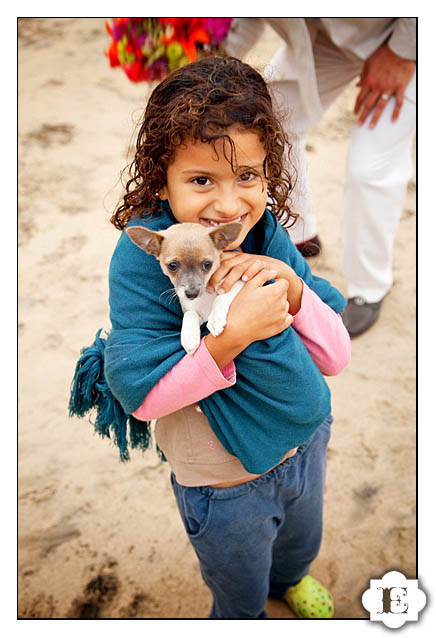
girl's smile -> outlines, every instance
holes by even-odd
[[[215,227],[228,222],[237,221],[244,225],[238,239],[228,248],[236,248],[241,244],[250,230],[264,214],[267,198],[267,185],[264,173],[264,162],[266,153],[257,133],[232,128],[226,131],[234,143],[233,168],[229,160],[231,156],[231,146],[228,140],[217,140],[215,147],[211,144],[198,141],[192,142],[186,141],[177,150],[173,160],[167,170],[167,184],[159,193],[161,200],[168,200],[175,218],[180,222],[189,222],[200,223],[206,226]]]
[[[208,226],[217,227],[222,224],[225,223],[235,222],[244,223],[246,222],[248,215],[248,213],[231,219],[219,220],[206,219],[202,218],[200,221],[203,225]]]

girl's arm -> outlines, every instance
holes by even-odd
[[[203,399],[216,391],[230,387],[236,382],[236,373],[233,361],[220,370],[206,347],[204,337],[194,355],[185,355],[154,387],[137,410],[132,415],[140,420],[147,421],[165,416]]]
[[[348,364],[350,357],[350,338],[339,314],[345,304],[344,297],[326,281],[312,275],[307,264],[292,244],[293,252],[289,259],[294,267],[283,261],[268,256],[245,253],[223,253],[220,266],[208,283],[213,288],[219,284],[221,290],[226,293],[238,279],[250,281],[261,268],[274,270],[277,277],[288,282],[287,297],[289,312],[295,319],[293,326],[307,348],[313,360],[322,373],[329,376],[336,375]],[[321,298],[305,282],[312,282],[316,291],[322,290]],[[222,362],[227,363],[225,357]]]
[[[211,344],[216,340],[208,336],[202,339],[200,346],[193,356],[186,355],[160,380],[147,396],[142,404],[133,415],[140,420],[150,420],[159,418],[202,400],[214,392],[232,386],[236,381],[236,370],[233,360],[220,370],[208,347],[212,350]],[[331,376],[339,374],[350,361],[350,338],[340,316],[322,301],[307,285],[303,283],[303,292],[300,311],[294,316],[293,326],[301,338],[314,362],[324,375]]]
[[[318,295],[303,282],[303,291],[300,311],[294,317],[293,326],[299,335],[314,362],[322,373],[327,376],[333,376],[338,374],[349,364],[351,353],[351,344],[349,335],[343,323],[341,316],[320,299]]]
[[[263,285],[271,279],[271,271],[262,271],[247,283],[231,304],[227,319],[227,325],[222,334],[215,338],[210,334],[204,338],[199,348],[192,356],[186,355],[165,374],[146,396],[142,404],[133,414],[141,420],[155,419],[197,402],[218,390],[230,387],[236,380],[233,359],[254,341],[266,339],[283,331],[292,323],[292,316],[288,313],[289,305],[286,300],[288,283],[282,279],[268,286]]]

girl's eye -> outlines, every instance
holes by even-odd
[[[247,171],[239,175],[239,180],[246,182],[252,181],[258,176],[257,173],[251,171]]]
[[[210,179],[204,176],[200,176],[193,179],[192,182],[197,185],[203,186],[211,184],[210,183]]]
[[[212,268],[212,262],[208,260],[205,260],[202,265],[203,270],[207,272],[208,271]]]
[[[173,261],[168,264],[167,265],[168,270],[171,272],[177,272],[179,265],[177,261]]]

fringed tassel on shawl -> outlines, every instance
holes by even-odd
[[[75,373],[72,381],[68,415],[82,417],[96,407],[97,415],[94,425],[95,431],[102,437],[111,438],[111,429],[113,433],[113,438],[120,451],[120,458],[123,462],[129,460],[127,432],[127,424],[129,424],[130,445],[132,449],[138,448],[143,451],[149,449],[151,435],[149,422],[140,421],[133,416],[125,413],[119,401],[114,397],[107,384],[104,374],[104,352],[106,345],[106,339],[101,338],[101,328],[97,333],[94,343],[81,351],[81,356],[76,365]],[[165,460],[164,455],[160,453],[161,460]]]
[[[163,462],[167,462],[167,460],[164,453],[156,443],[156,450],[159,457]]]
[[[147,421],[148,427],[144,427],[144,422],[137,419],[131,414],[129,418],[130,426],[130,444],[132,449],[139,448],[142,452],[148,449],[150,444],[151,434],[149,424]]]

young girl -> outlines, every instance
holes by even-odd
[[[319,552],[322,532],[322,509],[327,445],[330,434],[330,392],[322,375],[337,375],[349,362],[350,342],[340,316],[346,299],[325,280],[314,276],[282,226],[294,217],[288,206],[291,183],[285,164],[286,140],[263,78],[249,66],[233,58],[207,58],[171,73],[153,92],[147,104],[123,201],[111,220],[120,231],[133,224],[159,231],[179,222],[194,222],[212,228],[235,219],[242,224],[241,234],[225,253],[209,285],[225,293],[240,277],[247,283],[231,305],[224,333],[214,338],[203,325],[201,345],[193,356],[186,355],[180,344],[181,310],[156,259],[134,245],[124,231],[113,254],[110,271],[110,301],[112,328],[104,353],[107,384],[126,412],[145,422],[156,418],[156,441],[172,467],[172,485],[183,522],[199,560],[201,573],[214,598],[210,618],[264,618],[267,596],[287,601],[298,617],[325,618],[333,616],[333,603],[329,592],[309,575],[310,565]]]

